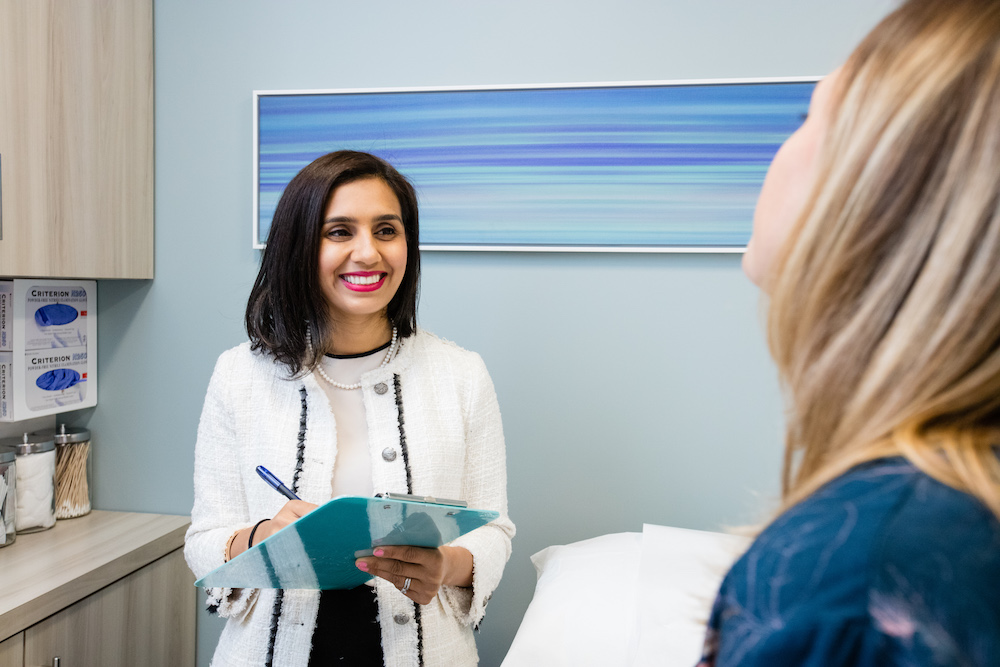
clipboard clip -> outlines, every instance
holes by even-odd
[[[374,497],[390,500],[398,500],[409,501],[446,506],[467,508],[468,504],[466,501],[449,499],[436,498],[432,496],[422,496],[399,493],[385,492],[387,493],[377,493]]]

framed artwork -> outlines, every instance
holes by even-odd
[[[754,206],[769,163],[784,140],[802,124],[817,77],[780,78],[508,86],[277,91],[254,91],[254,247],[263,248],[277,202],[290,178],[315,158],[340,148],[367,151],[386,159],[413,182],[419,198],[421,248],[431,250],[695,252],[743,252],[751,232]]]

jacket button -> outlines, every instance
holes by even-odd
[[[403,625],[408,623],[410,619],[409,615],[402,613],[394,615],[394,620],[396,624]]]
[[[374,385],[374,389],[377,394],[381,395],[385,394],[388,390],[387,384],[380,382]]]
[[[385,448],[382,453],[382,458],[387,462],[391,462],[395,460],[397,456],[397,454],[395,450],[391,448]]]

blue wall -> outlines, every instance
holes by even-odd
[[[786,0],[618,1],[605,0],[384,2],[159,0],[155,4],[156,84],[156,280],[100,282],[100,405],[76,416],[94,431],[95,505],[99,508],[187,514],[192,502],[193,444],[204,391],[217,354],[243,340],[242,311],[260,256],[251,246],[251,90],[608,81],[823,74],[835,67],[889,6],[888,0],[844,0],[836,4]],[[643,522],[712,529],[757,518],[777,494],[783,408],[763,338],[758,293],[741,275],[738,255],[501,254],[425,253],[420,325],[483,354],[498,390],[508,443],[510,512],[519,529],[511,562],[478,638],[484,667],[499,666],[531,597],[535,576],[528,557],[543,547],[611,532],[640,531]],[[202,615],[198,664],[207,666],[219,624]]]

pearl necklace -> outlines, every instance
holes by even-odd
[[[330,378],[322,368],[322,362],[320,359],[317,363],[314,369],[325,381],[334,387],[345,390],[349,390],[360,389],[362,385],[360,381],[350,385],[337,382]],[[393,326],[390,344],[385,357],[378,368],[380,369],[386,366],[395,354],[398,338],[397,328]],[[309,351],[309,356],[312,356],[312,347],[311,334],[307,328],[306,335],[307,348]]]

